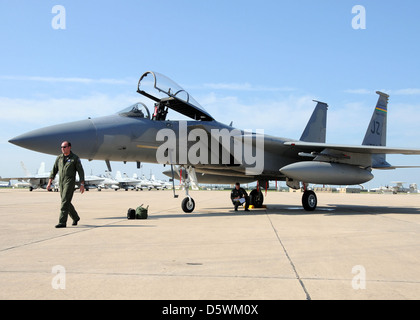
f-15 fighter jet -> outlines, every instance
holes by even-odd
[[[372,169],[397,169],[386,161],[386,154],[420,154],[420,149],[386,148],[386,139],[388,95],[377,90],[379,97],[362,144],[357,146],[326,143],[326,122],[327,104],[318,101],[314,111],[299,140],[277,137],[264,134],[263,130],[247,131],[235,128],[217,121],[183,89],[173,81],[159,73],[148,71],[143,74],[138,81],[137,92],[154,103],[154,108],[150,111],[145,103],[139,102],[113,115],[55,125],[31,131],[11,139],[9,142],[22,147],[40,152],[54,155],[58,153],[61,141],[71,141],[79,157],[91,160],[105,160],[110,171],[110,161],[137,162],[138,169],[141,162],[166,164],[171,166],[174,178],[174,167],[183,169],[187,174],[184,180],[186,195],[182,202],[182,209],[186,212],[193,212],[196,203],[188,193],[188,186],[197,182],[210,183],[247,183],[257,181],[257,188],[250,193],[250,202],[257,207],[263,205],[263,194],[260,188],[267,188],[269,181],[285,181],[288,186],[295,189],[303,188],[302,205],[307,211],[315,210],[318,201],[315,193],[307,188],[308,184],[353,185],[365,183],[373,178]],[[167,120],[169,110],[177,112],[191,120]]]

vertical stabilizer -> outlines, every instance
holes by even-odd
[[[110,171],[105,171],[105,176],[109,179],[114,180],[114,179],[111,174]]]
[[[20,163],[22,168],[25,173],[25,174],[27,177],[32,176],[32,175],[26,167],[23,162],[22,160]]]
[[[317,104],[313,112],[311,117],[308,122],[305,129],[302,134],[300,141],[309,142],[326,143],[326,123],[328,104],[314,100]]]
[[[379,91],[375,91],[379,96],[378,101],[375,108],[370,122],[365,135],[362,145],[381,146],[386,146],[387,122],[387,111],[389,95]],[[381,168],[385,168],[391,166],[386,160],[386,154],[377,154],[372,156],[372,167]]]
[[[45,170],[45,162],[41,162],[41,164],[38,170],[37,175],[44,175],[48,173]]]
[[[115,175],[115,179],[118,181],[121,181],[123,179],[122,176],[121,172],[119,171],[117,171]]]
[[[388,101],[389,95],[386,94],[379,91],[375,92],[380,95],[377,103],[370,122],[365,135],[362,145],[382,146],[386,146],[387,117],[387,111]]]

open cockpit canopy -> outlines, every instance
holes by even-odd
[[[138,84],[137,92],[156,102],[155,109],[156,107],[155,113],[160,108],[169,108],[195,120],[208,121],[215,120],[191,95],[176,83],[167,77],[157,72],[147,71],[140,78]]]

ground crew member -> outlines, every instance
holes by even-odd
[[[235,187],[231,192],[231,200],[235,207],[235,211],[239,210],[238,209],[238,206],[243,204],[245,201],[245,211],[249,211],[248,206],[249,208],[249,201],[250,203],[249,197],[245,189],[241,188],[239,182],[235,183]]]
[[[56,228],[62,228],[66,227],[68,215],[73,219],[73,225],[75,226],[80,219],[74,207],[71,203],[75,187],[76,177],[76,172],[78,172],[80,184],[80,192],[84,193],[84,171],[79,157],[72,152],[71,151],[71,143],[67,141],[63,141],[61,144],[61,148],[62,154],[57,157],[48,181],[47,190],[50,191],[52,182],[58,172],[59,176],[59,184],[61,200],[61,211],[59,220],[59,224],[56,225]]]

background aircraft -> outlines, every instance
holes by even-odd
[[[20,163],[26,175],[17,177],[8,177],[0,178],[0,181],[5,181],[18,180],[18,182],[13,184],[13,186],[18,187],[25,187],[29,188],[29,192],[39,188],[45,189],[48,183],[50,172],[45,171],[45,162],[42,162],[37,172],[34,176],[25,166],[23,162]],[[90,175],[85,175],[85,185],[87,190],[92,187],[96,187],[105,179]],[[53,182],[52,187],[53,191],[58,191],[58,174]],[[76,179],[76,185],[78,185],[78,176]]]
[[[105,180],[104,178],[93,175],[85,175],[85,190],[88,191],[89,191],[90,188],[96,188],[99,190],[100,190],[100,186],[103,182]],[[76,186],[79,187],[78,182],[79,182],[79,178],[77,173],[76,178]]]
[[[124,173],[124,175],[122,175],[120,171],[117,171],[116,176],[115,174],[115,179],[118,183],[120,188],[125,190],[126,191],[130,189],[131,190],[136,189],[139,183],[139,181],[138,179],[130,178]]]
[[[138,183],[137,185],[140,190],[147,189],[150,191],[151,189],[155,188],[154,184],[148,179],[143,175],[142,176],[140,179],[137,174],[134,173],[132,178],[138,181]]]
[[[108,189],[107,188],[115,189],[113,190],[117,191],[120,187],[118,181],[113,178],[110,172],[106,171],[105,175],[102,175],[99,177],[103,179],[101,183],[98,186],[98,191],[101,191],[102,188]]]
[[[26,133],[9,140],[13,144],[43,153],[56,154],[59,144],[64,140],[70,140],[75,147],[74,151],[79,157],[91,160],[105,160],[109,169],[111,161],[136,161],[138,169],[141,162],[170,164],[174,178],[173,165],[180,165],[187,173],[187,177],[184,181],[186,196],[182,202],[182,209],[186,212],[192,212],[196,204],[188,193],[189,185],[199,180],[218,179],[220,183],[249,182],[258,181],[258,187],[250,192],[251,203],[257,206],[263,205],[263,197],[260,188],[267,188],[269,181],[278,180],[286,181],[288,186],[295,189],[303,188],[302,206],[307,210],[315,210],[317,203],[317,198],[314,192],[306,188],[308,184],[352,185],[365,183],[373,178],[372,169],[393,169],[398,168],[386,162],[386,154],[420,154],[420,149],[386,148],[386,136],[388,95],[378,91],[379,97],[363,141],[362,145],[354,146],[325,143],[327,103],[318,102],[300,140],[270,136],[260,133],[246,132],[218,122],[205,110],[183,89],[171,80],[161,74],[149,71],[142,75],[138,83],[137,92],[154,102],[154,110],[151,114],[146,105],[139,102],[113,115],[50,126]],[[186,121],[166,120],[169,108],[193,120]],[[247,160],[245,148],[251,149],[255,159],[262,155],[263,161],[261,170],[256,170],[257,160],[253,163]],[[227,143],[213,137],[214,131],[223,132],[229,132],[229,139]],[[201,161],[195,162],[189,156],[199,154]],[[163,150],[164,161],[158,160],[158,152]],[[235,148],[239,143],[243,152],[235,152]],[[165,131],[166,137],[158,136]],[[207,158],[203,162],[203,153]]]
[[[155,175],[151,175],[151,177],[148,181],[155,187],[153,188],[160,189],[168,189],[172,188],[173,184],[162,180],[156,179]]]
[[[390,182],[396,184],[392,186],[382,186],[378,188],[374,188],[369,190],[370,192],[387,193],[397,194],[398,193],[419,193],[418,188],[416,183],[411,183],[408,188],[404,187],[404,185],[402,185],[406,182],[400,181],[393,181],[395,182]]]
[[[3,188],[13,187],[12,186],[11,181],[10,179],[8,183],[2,182],[1,184],[0,182],[0,187]],[[0,180],[1,182],[1,178],[0,176]]]
[[[26,168],[23,162],[21,162],[22,169],[25,173],[25,176],[12,177],[8,177],[0,178],[0,181],[5,181],[18,180],[18,182],[12,185],[19,187],[28,187],[30,192],[31,190],[41,188],[46,189],[50,173],[45,171],[45,162],[42,162],[36,174],[34,175]],[[53,182],[53,187],[55,186],[57,181],[57,177]]]

